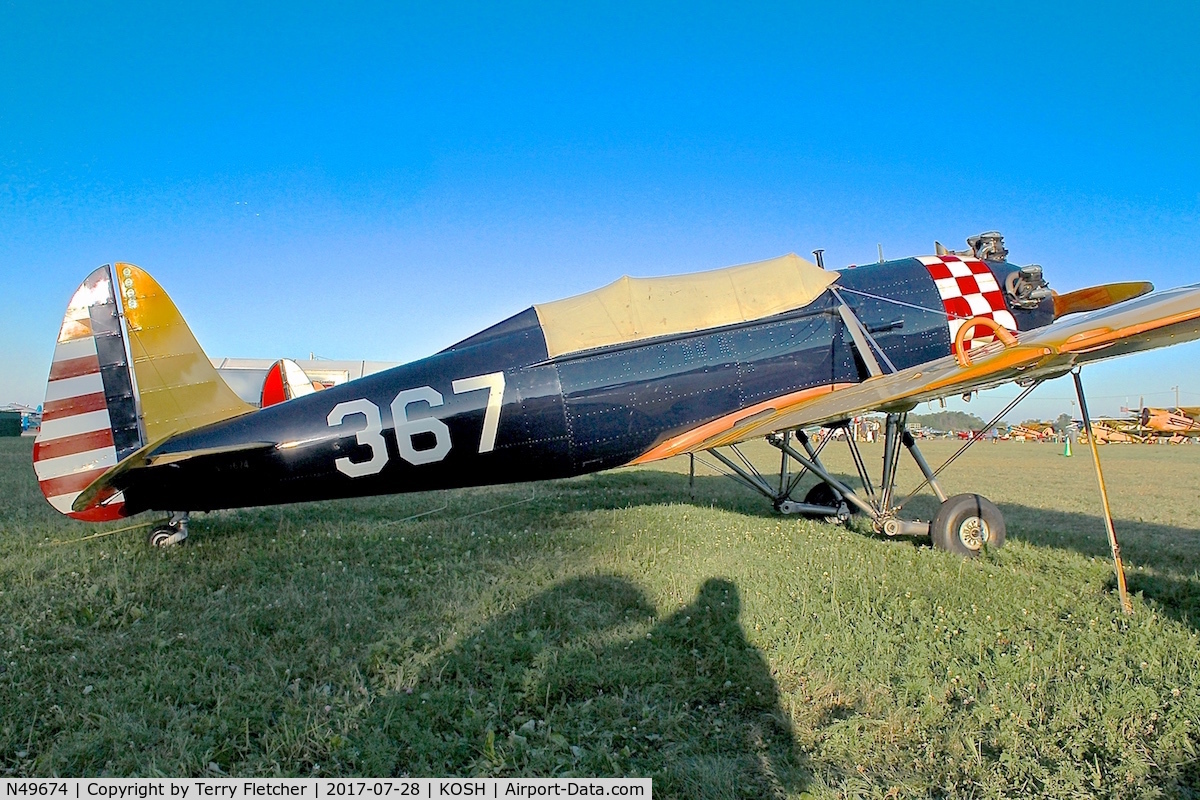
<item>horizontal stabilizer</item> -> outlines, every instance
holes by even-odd
[[[84,490],[75,500],[74,509],[80,511],[92,506],[100,499],[113,493],[113,488],[119,478],[132,470],[178,463],[203,456],[271,449],[276,446],[269,442],[252,442],[222,447],[213,447],[186,451],[172,452],[154,456],[150,455],[174,434],[170,434],[140,449],[115,466],[108,470]]]
[[[220,455],[238,452],[245,452],[265,450],[276,448],[276,444],[271,442],[247,442],[233,445],[204,448],[174,452],[169,452],[149,457],[145,465],[155,467],[178,463],[189,460],[206,456]]]
[[[170,434],[143,446],[105,471],[84,487],[75,499],[69,510],[73,517],[104,504],[116,492],[114,485],[116,479],[132,469],[146,466],[149,453],[162,444]]]

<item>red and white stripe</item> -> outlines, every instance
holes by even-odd
[[[1017,332],[1017,324],[1004,299],[1004,294],[989,267],[981,259],[952,255],[918,257],[928,270],[937,287],[947,315],[950,338],[954,340],[965,321],[973,317],[990,318],[1012,332]],[[981,346],[994,340],[994,336],[986,328],[978,327],[970,331],[964,341],[964,349],[970,350],[972,346]]]
[[[44,405],[41,430],[35,441],[33,456],[34,468],[41,490],[51,504],[62,513],[86,519],[107,519],[119,516],[120,502],[83,513],[72,512],[71,506],[82,490],[117,462],[110,417],[106,404],[96,344],[87,317],[72,304],[63,325],[53,359]]]

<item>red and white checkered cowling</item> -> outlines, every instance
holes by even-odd
[[[938,289],[947,317],[950,337],[953,342],[964,322],[973,317],[983,317],[991,319],[1014,333],[1018,330],[1016,321],[1005,302],[1003,292],[988,266],[978,258],[952,255],[918,257],[928,270]],[[987,328],[980,326],[969,332],[964,341],[964,349],[968,350],[994,341],[994,336]]]

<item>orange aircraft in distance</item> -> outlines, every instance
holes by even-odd
[[[1143,406],[1138,413],[1138,425],[1153,435],[1170,437],[1173,441],[1200,435],[1200,407],[1167,409]]]

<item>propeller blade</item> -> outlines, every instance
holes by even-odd
[[[1097,310],[1138,297],[1153,291],[1153,283],[1142,281],[1133,281],[1107,284],[1084,288],[1061,295],[1053,294],[1055,319],[1070,314]]]

